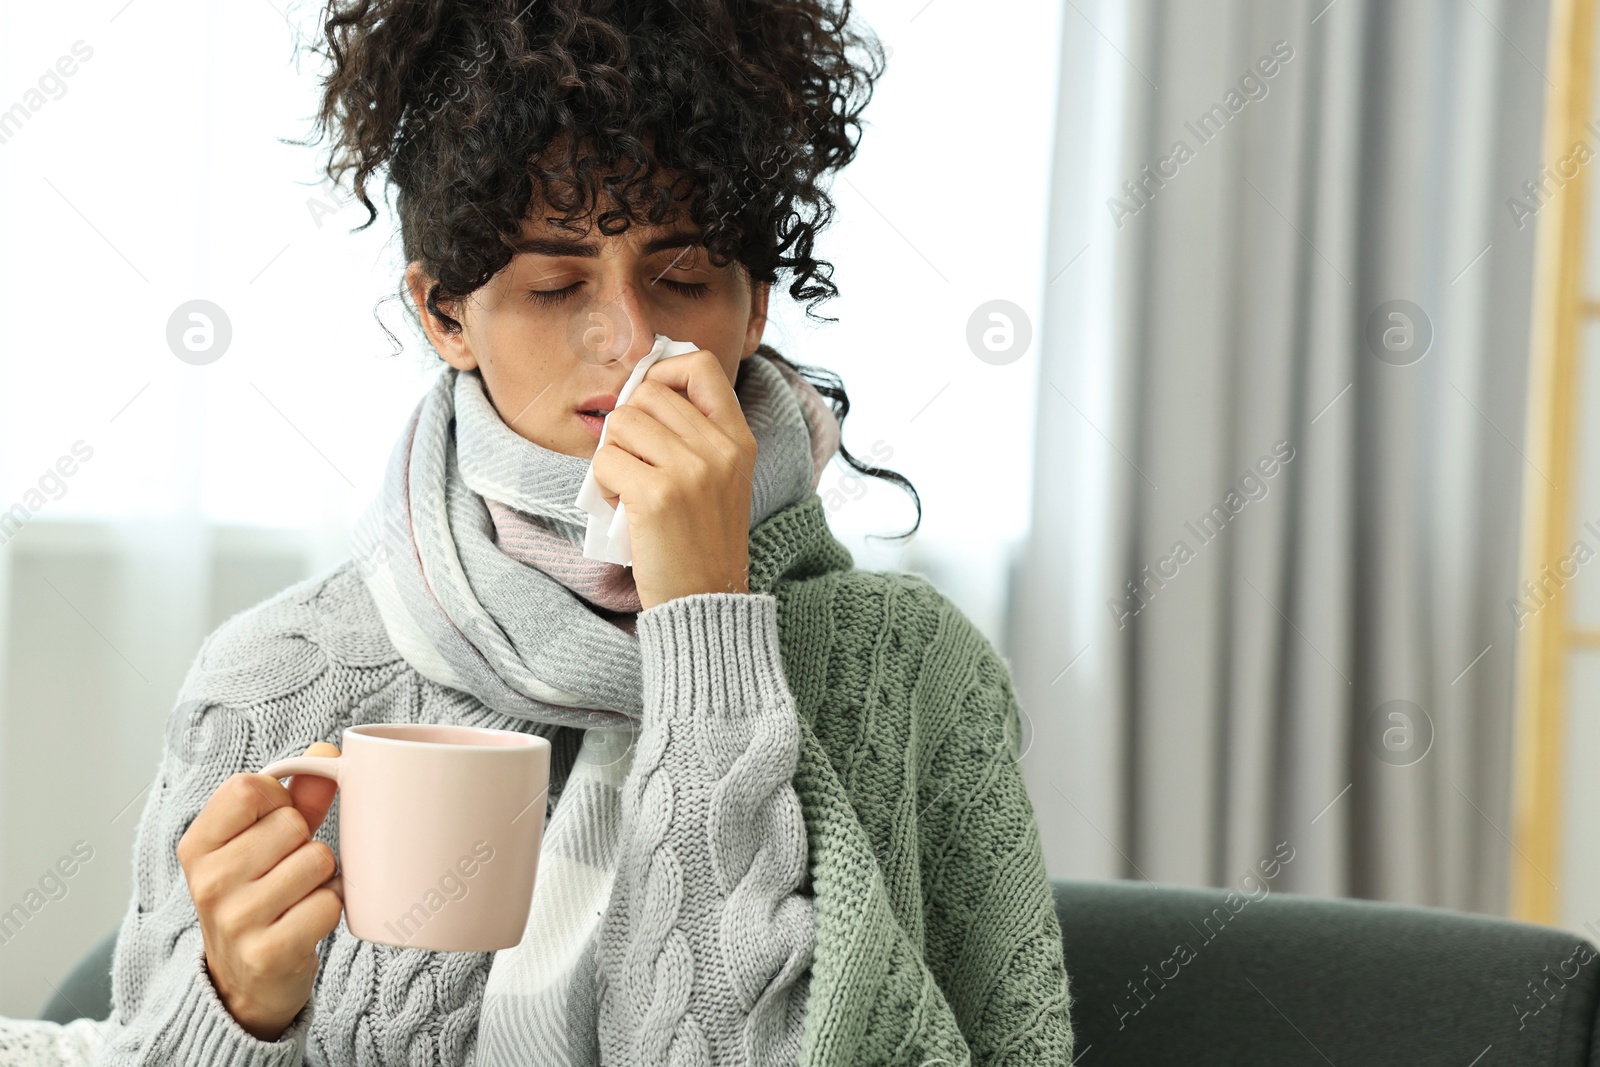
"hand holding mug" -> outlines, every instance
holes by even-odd
[[[317,944],[344,919],[352,936],[377,943],[442,951],[484,952],[512,947],[521,941],[530,912],[546,813],[551,745],[545,737],[512,731],[429,723],[375,723],[346,727],[342,747],[314,743],[303,756],[277,760],[257,774],[236,773],[219,787],[180,841],[177,849],[200,920],[209,972],[220,999],[243,1028],[263,1041],[279,1038],[313,994],[318,965]],[[336,789],[342,794],[338,819],[339,866],[328,846],[310,837],[328,815]]]
[[[265,1042],[278,1039],[311,997],[319,962],[316,945],[339,924],[342,907],[331,848],[311,837],[326,817],[334,795],[334,783],[311,777],[298,778],[287,788],[272,776],[238,772],[217,788],[178,843],[177,852],[199,918],[209,975],[222,1003],[245,1030]],[[305,750],[308,756],[339,756],[338,747],[319,741]]]

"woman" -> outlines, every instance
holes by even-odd
[[[356,196],[380,166],[397,189],[409,300],[443,367],[395,446],[385,486],[355,532],[353,558],[233,618],[206,640],[188,677],[137,836],[135,895],[119,934],[102,1062],[181,1064],[1068,1064],[1069,993],[1036,824],[1018,765],[1018,711],[1005,661],[949,601],[917,575],[859,570],[827,528],[817,480],[836,450],[859,471],[908,482],[854,458],[838,444],[847,399],[835,383],[823,394],[762,341],[771,283],[786,269],[793,298],[817,302],[835,291],[812,245],[833,210],[819,179],[849,161],[882,54],[822,0],[750,3],[398,0],[332,0],[325,15],[330,72],[319,121],[334,132],[333,180],[354,169]],[[254,773],[284,755],[326,753],[353,722],[443,721],[541,734],[554,746],[540,887],[522,945],[497,953],[444,953],[357,941],[342,924],[329,784]],[[573,503],[590,467],[597,487],[630,516],[631,567],[584,554],[586,514]],[[694,347],[653,364],[624,405],[617,393],[660,336]],[[848,53],[865,44],[873,65],[861,70]]]

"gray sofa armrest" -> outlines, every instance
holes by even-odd
[[[1199,1067],[1453,1064],[1459,1067],[1525,1064],[1600,1067],[1600,1043],[1594,1038],[1600,997],[1600,961],[1592,944],[1568,931],[1472,914],[1359,900],[1318,898],[1257,889],[1249,896],[1227,890],[1059,880],[1053,882],[1073,1003],[1077,1063],[1082,1067],[1173,1062]]]

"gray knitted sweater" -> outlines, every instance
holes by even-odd
[[[185,681],[136,837],[134,898],[121,926],[113,967],[113,1006],[100,1063],[242,1065],[459,1065],[471,1062],[492,953],[445,953],[372,944],[352,937],[343,922],[319,945],[320,967],[312,1000],[278,1041],[261,1041],[242,1029],[223,1006],[208,976],[197,917],[176,852],[177,842],[218,785],[237,770],[254,771],[317,740],[339,743],[342,728],[363,722],[440,722],[532,732],[553,741],[549,811],[554,809],[582,739],[582,731],[507,717],[416,672],[396,653],[355,567],[347,560],[230,619],[205,640]],[[744,1023],[753,1008],[748,976],[727,975],[711,952],[731,909],[709,866],[711,853],[748,844],[712,840],[714,821],[706,818],[710,786],[752,763],[736,759],[756,734],[766,738],[763,762],[779,761],[792,776],[800,745],[794,701],[782,672],[774,595],[716,593],[677,598],[637,614],[645,692],[638,751],[665,748],[641,773],[670,776],[675,815],[664,831],[684,866],[684,896],[668,934],[693,950],[693,967],[632,968],[614,1017],[625,1031],[599,1034],[604,1062],[625,1063],[627,1046],[675,1023],[660,1009],[690,981],[687,1016],[708,1042],[712,1064],[795,1063],[809,977],[810,925],[791,922],[777,932],[793,944],[770,946],[789,958],[759,992],[765,1018],[783,1021],[753,1042]],[[805,824],[792,784],[785,784],[752,863],[769,867],[761,877],[790,891],[782,900],[785,914],[810,913]],[[636,931],[609,920],[602,932],[602,954],[643,958],[637,939],[661,940],[663,930]],[[715,744],[696,743],[693,732],[668,729],[679,708],[711,718]],[[640,882],[639,850],[623,847],[618,858],[617,894]],[[336,807],[315,835],[338,850]],[[793,1009],[773,1014],[770,1002],[786,998]],[[644,1045],[667,1048],[671,1033]]]

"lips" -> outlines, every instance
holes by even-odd
[[[596,415],[603,417],[616,408],[618,398],[616,394],[596,394],[584,399],[574,408],[578,413]]]
[[[616,408],[616,394],[603,394],[589,397],[580,402],[575,409],[575,416],[596,441],[600,439],[607,416]]]

